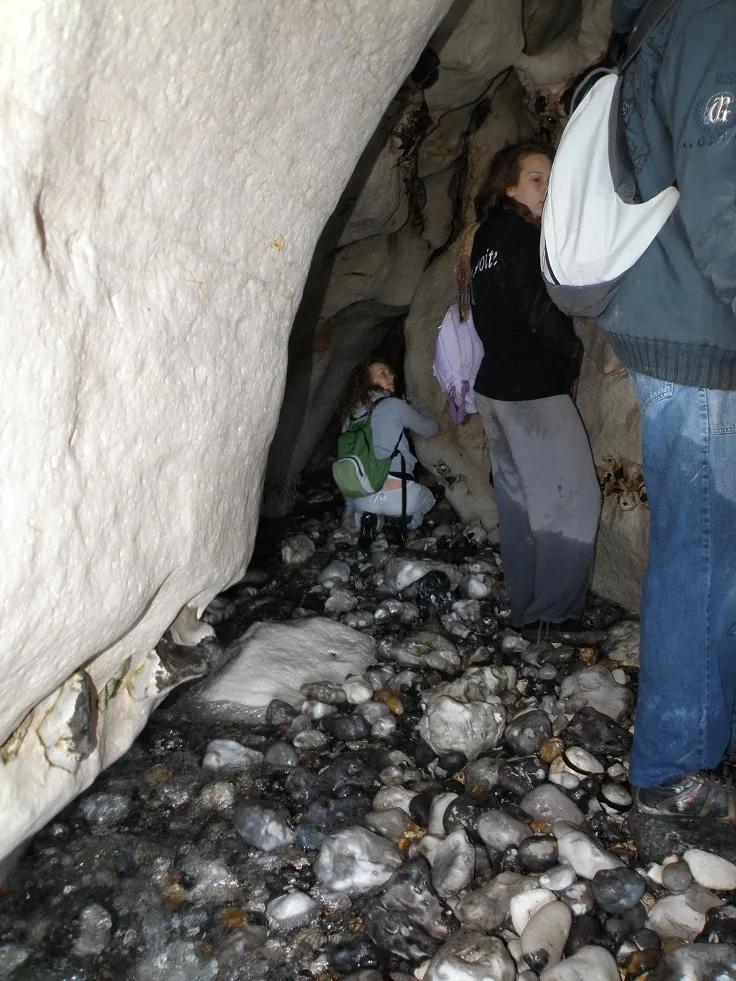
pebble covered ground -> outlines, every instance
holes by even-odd
[[[479,526],[466,527],[442,504],[404,546],[381,535],[366,552],[340,524],[337,503],[327,486],[314,488],[302,516],[265,527],[247,579],[214,602],[207,613],[227,651],[253,622],[327,616],[375,638],[375,665],[340,684],[316,677],[302,688],[302,705],[276,700],[251,718],[208,711],[200,698],[203,682],[182,688],[160,707],[132,749],[34,839],[0,891],[0,978],[12,981],[314,981],[621,981],[728,981],[736,975],[736,833],[716,824],[636,819],[626,774],[637,676],[638,624],[633,617],[591,595],[581,634],[527,640],[511,629],[498,548]]]

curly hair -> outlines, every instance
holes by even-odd
[[[359,363],[351,372],[346,388],[337,408],[338,419],[343,423],[347,422],[361,406],[368,406],[372,394],[377,388],[371,381],[370,370],[371,365],[378,362],[372,361]]]

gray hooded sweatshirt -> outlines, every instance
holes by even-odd
[[[662,231],[628,274],[600,320],[622,362],[634,371],[687,386],[736,390],[736,0],[679,0],[653,31],[625,75],[623,89],[625,127],[642,199],[648,199],[673,182],[680,189],[681,199]],[[614,0],[612,11],[613,30],[624,33],[632,27],[648,0]]]

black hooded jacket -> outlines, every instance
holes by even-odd
[[[476,393],[502,401],[525,401],[569,393],[578,376],[583,347],[574,331],[572,320],[557,309],[548,297],[540,271],[540,229],[513,210],[503,210],[484,221],[476,232],[471,255],[473,320],[485,352],[474,386]]]

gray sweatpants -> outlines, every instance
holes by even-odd
[[[586,431],[575,405],[567,394],[522,402],[497,401],[477,394],[477,406],[489,440],[499,519],[500,548],[515,627],[541,620],[556,623],[581,615],[590,579],[601,505],[601,494]]]

